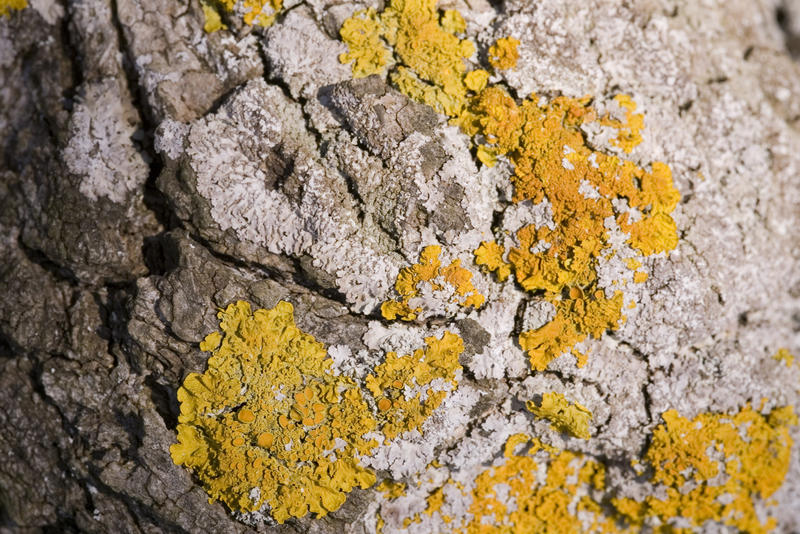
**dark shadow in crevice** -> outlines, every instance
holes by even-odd
[[[72,286],[79,286],[79,279],[70,268],[60,265],[52,260],[41,251],[30,247],[24,243],[20,237],[17,242],[20,249],[25,255],[28,260],[36,264],[53,275],[56,280],[67,283]]]
[[[791,15],[785,6],[785,1],[776,8],[775,16],[777,23],[784,35],[784,39],[787,50],[794,60],[800,61],[800,33],[797,33],[795,28],[800,27],[800,23],[792,19]]]
[[[150,390],[150,398],[157,412],[161,417],[169,430],[174,430],[177,426],[180,409],[175,390],[170,387],[160,383],[151,375],[147,375],[145,379],[145,384]]]
[[[180,264],[180,252],[176,243],[165,231],[159,234],[145,237],[142,248],[144,262],[151,276],[164,276],[178,268]]]

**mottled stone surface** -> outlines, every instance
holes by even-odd
[[[379,491],[355,490],[341,509],[320,520],[310,516],[281,525],[241,523],[219,503],[210,504],[196,478],[169,458],[178,417],[177,389],[188,372],[203,372],[208,355],[197,344],[217,326],[216,310],[241,298],[261,308],[292,301],[298,326],[329,347],[338,369],[363,378],[384,351],[413,351],[425,337],[447,328],[460,334],[466,344],[462,382],[421,429],[382,447],[363,460],[383,478],[409,481],[436,459],[455,480],[489,464],[510,434],[524,432],[613,463],[608,485],[625,494],[636,482],[621,466],[640,456],[662,412],[673,408],[690,418],[702,411],[730,412],[766,397],[773,406],[791,405],[800,412],[800,370],[770,358],[781,346],[800,356],[800,4],[797,0],[638,1],[442,1],[439,6],[461,10],[481,55],[499,36],[519,37],[519,65],[501,78],[519,96],[591,95],[601,106],[620,91],[631,95],[645,115],[644,142],[628,157],[641,166],[658,159],[669,164],[682,199],[674,214],[681,239],[675,252],[647,259],[651,278],[631,291],[637,305],[622,328],[590,343],[589,364],[578,369],[572,356],[561,356],[543,373],[532,373],[516,338],[522,325],[541,325],[552,311],[514,285],[499,286],[474,266],[472,251],[495,232],[549,219],[546,208],[510,205],[509,168],[476,165],[468,137],[430,109],[407,98],[378,76],[351,81],[350,68],[339,63],[338,27],[353,12],[380,2],[288,1],[274,26],[262,30],[231,22],[229,29],[206,35],[200,2],[184,0],[40,0],[0,22],[0,395],[0,532],[373,532]],[[488,299],[485,307],[451,316],[434,294],[428,304],[443,314],[412,324],[382,322],[379,312],[401,268],[417,261],[421,247],[433,243],[474,271],[474,285]],[[584,441],[554,431],[520,406],[545,391],[565,392],[593,412],[592,439]],[[800,531],[800,431],[795,426],[792,464],[773,510],[781,532]],[[587,142],[610,152],[614,150],[601,130],[586,129]],[[424,487],[403,506],[424,508]]]

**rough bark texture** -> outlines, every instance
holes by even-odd
[[[340,63],[339,26],[355,11],[374,4],[333,0],[287,1],[275,25],[261,30],[229,21],[230,30],[206,34],[200,3],[180,0],[41,0],[0,20],[0,497],[0,532],[360,532],[373,530],[380,491],[355,489],[342,508],[325,517],[248,525],[209,498],[197,479],[170,458],[179,411],[176,392],[187,373],[204,371],[208,356],[197,344],[218,326],[216,311],[239,299],[267,309],[283,299],[293,303],[298,326],[329,347],[346,346],[351,354],[410,347],[441,325],[457,330],[465,342],[463,379],[420,436],[406,438],[367,461],[382,478],[410,482],[436,459],[454,473],[467,466],[488,465],[511,433],[526,432],[608,463],[610,486],[622,494],[636,482],[623,466],[642,455],[662,413],[673,408],[688,418],[707,411],[731,413],[762,398],[800,410],[800,368],[770,358],[780,346],[800,356],[800,64],[800,2],[789,0],[584,2],[442,1],[465,14],[470,34],[484,50],[497,38],[513,34],[521,39],[519,67],[503,76],[519,98],[532,94],[607,97],[622,91],[634,95],[646,115],[645,141],[629,157],[643,166],[656,159],[668,162],[683,200],[674,213],[681,241],[673,254],[652,259],[650,279],[636,290],[637,310],[621,328],[592,342],[589,363],[580,369],[565,355],[545,372],[533,373],[515,339],[526,320],[536,322],[535,303],[516,287],[501,289],[474,267],[475,279],[489,296],[487,309],[440,314],[411,325],[381,322],[380,303],[388,299],[398,270],[417,261],[421,247],[436,240],[467,266],[476,245],[511,216],[508,168],[478,166],[467,138],[429,107],[413,102],[378,76],[354,80],[349,66]],[[522,403],[547,391],[567,392],[594,412],[591,440],[567,438],[524,410]],[[795,425],[791,464],[772,511],[781,533],[800,530],[800,433]]]

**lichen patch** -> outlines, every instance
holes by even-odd
[[[222,21],[221,13],[231,13],[240,17],[244,23],[251,26],[255,25],[265,27],[271,26],[275,21],[279,12],[282,8],[283,0],[209,0],[202,2],[202,7],[205,18],[204,30],[209,33],[228,28]]]
[[[716,521],[743,532],[764,533],[772,530],[777,526],[774,518],[760,514],[757,503],[765,504],[782,484],[788,471],[793,440],[788,432],[798,422],[792,406],[776,408],[765,415],[747,405],[735,414],[702,413],[690,420],[673,409],[662,414],[663,423],[654,430],[651,443],[643,459],[653,468],[652,483],[664,485],[666,491],[660,495],[653,493],[640,500],[622,498],[613,500],[614,505],[633,527],[639,527],[655,519],[664,526],[658,531],[667,531],[682,518],[698,528],[708,521]]]
[[[360,465],[358,456],[369,452],[377,443],[363,437],[378,425],[353,379],[331,373],[332,362],[321,343],[295,327],[291,303],[281,302],[273,309],[252,311],[248,303],[240,301],[219,312],[221,331],[208,334],[201,347],[213,351],[205,373],[188,375],[178,393],[181,409],[178,428],[178,443],[170,448],[174,463],[189,467],[202,482],[212,500],[220,500],[233,510],[245,512],[257,511],[266,505],[274,518],[280,522],[312,512],[320,517],[340,507],[354,487],[368,488],[376,481],[372,471]]]
[[[385,72],[393,64],[391,81],[404,94],[446,115],[472,139],[477,159],[489,167],[503,157],[512,165],[513,202],[549,203],[554,225],[527,224],[492,241],[484,241],[475,251],[475,262],[496,275],[500,283],[511,277],[525,290],[552,303],[559,310],[552,322],[536,330],[523,332],[518,341],[530,356],[532,369],[539,370],[589,336],[599,338],[606,330],[618,328],[623,320],[624,282],[614,281],[620,288],[611,290],[599,280],[598,266],[620,252],[607,227],[610,222],[626,236],[627,256],[642,257],[672,251],[678,244],[677,226],[671,215],[680,198],[667,164],[653,161],[649,170],[617,156],[604,153],[587,145],[581,128],[593,122],[618,132],[612,144],[627,154],[642,141],[644,118],[629,95],[619,94],[614,99],[619,112],[600,117],[589,98],[557,97],[547,101],[534,95],[519,102],[501,85],[488,83],[490,71],[474,67],[475,43],[462,37],[463,26],[451,11],[437,12],[435,0],[392,0],[382,13],[372,10],[360,11],[342,25],[341,36],[350,51],[339,60],[352,63],[354,76]],[[486,52],[492,69],[496,71],[515,67],[519,41],[511,35],[497,40]],[[385,304],[384,317],[415,318],[415,311],[402,302]],[[639,272],[628,277],[635,283],[645,282],[647,273]],[[579,363],[585,361],[585,355],[577,355]]]
[[[381,307],[382,316],[389,320],[400,319],[409,321],[430,315],[436,311],[432,305],[425,305],[433,301],[439,301],[465,308],[478,308],[485,302],[485,297],[476,290],[471,281],[473,274],[462,266],[457,258],[448,265],[443,265],[440,259],[441,247],[437,245],[429,245],[422,250],[418,263],[402,269],[398,275],[395,284],[396,299],[384,302]]]
[[[28,3],[27,0],[0,0],[0,16],[5,16],[10,17],[11,13],[11,10],[21,10],[27,7]]]

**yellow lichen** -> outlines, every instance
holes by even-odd
[[[392,76],[392,81],[401,91],[432,106],[438,111],[450,114],[460,113],[466,104],[467,90],[464,79],[466,72],[464,60],[474,54],[475,46],[471,41],[458,39],[457,34],[464,32],[465,24],[462,17],[455,11],[445,11],[441,16],[436,8],[436,0],[392,0],[379,16],[372,10],[359,11],[343,24],[339,34],[350,50],[339,58],[344,63],[353,61],[353,73],[356,77],[384,71],[392,51],[399,66]],[[391,47],[391,52],[387,52],[386,46]]]
[[[623,302],[623,294],[618,290],[611,299],[606,298],[604,292],[599,290],[593,293],[585,294],[573,286],[570,291],[569,298],[552,300],[556,310],[555,317],[540,328],[523,332],[519,337],[520,346],[528,353],[532,369],[542,371],[556,358],[569,350],[577,358],[579,367],[586,363],[586,356],[574,349],[574,345],[591,336],[597,339],[607,330],[617,329],[618,323],[622,318],[621,309]]]
[[[221,16],[217,8],[213,5],[203,1],[201,5],[203,11],[205,20],[204,27],[204,32],[211,33],[228,28],[222,21]]]
[[[386,479],[379,484],[376,489],[381,492],[382,492],[385,499],[390,500],[395,499],[401,496],[405,495],[406,485],[407,484]]]
[[[468,487],[452,479],[428,492],[425,509],[408,517],[395,517],[394,521],[407,528],[414,524],[422,524],[425,516],[431,517],[438,514],[447,527],[443,532],[470,534],[508,533],[553,534],[587,532],[618,532],[614,520],[604,516],[602,508],[592,495],[605,488],[605,469],[603,465],[580,454],[555,448],[523,434],[516,434],[509,437],[505,444],[503,457],[493,462],[492,466],[479,473]],[[460,511],[465,501],[471,503],[466,514],[451,514],[456,510]],[[455,504],[449,500],[460,493]]]
[[[526,100],[520,106],[501,88],[487,87],[475,100],[469,111],[458,119],[470,134],[483,137],[498,154],[507,154],[514,165],[515,201],[530,200],[534,202],[549,200],[555,227],[528,225],[518,230],[516,236],[519,246],[508,251],[508,261],[518,283],[528,291],[544,290],[546,299],[555,304],[559,313],[545,331],[523,333],[520,342],[540,369],[591,331],[596,338],[606,329],[614,329],[621,318],[622,296],[617,294],[611,299],[590,297],[585,304],[576,303],[574,313],[567,313],[573,293],[582,301],[585,295],[598,295],[596,264],[608,245],[607,220],[614,216],[623,231],[630,232],[630,245],[644,255],[672,250],[677,243],[677,232],[670,214],[681,197],[673,185],[670,171],[666,165],[656,162],[649,173],[627,161],[591,149],[585,144],[579,126],[594,119],[596,114],[585,101],[558,97],[543,107],[533,100]],[[628,213],[616,212],[613,199],[625,199],[630,206],[640,211],[641,219],[631,223]],[[581,193],[584,183],[595,189],[599,194],[588,199]],[[635,275],[635,282],[644,281],[643,275]]]
[[[488,242],[484,241],[474,252],[475,258],[475,264],[485,266],[488,271],[494,272],[499,282],[505,282],[511,273],[511,268],[503,259],[504,248],[493,241]]]
[[[443,488],[439,488],[430,494],[426,500],[427,504],[426,510],[424,512],[426,515],[431,516],[440,510],[444,502],[444,497]]]
[[[391,56],[391,52],[383,45],[382,36],[382,26],[374,8],[369,8],[345,20],[340,30],[340,35],[343,41],[348,47],[348,52],[341,54],[338,59],[343,63],[354,62],[352,69],[354,77],[359,78],[383,72],[386,67]]]
[[[497,40],[495,44],[490,47],[488,53],[488,58],[489,62],[495,69],[502,70],[513,68],[515,67],[519,57],[517,48],[520,43],[519,40],[513,37],[506,37]]]
[[[208,33],[228,28],[222,22],[220,11],[225,11],[231,13],[242,13],[242,20],[247,24],[268,27],[274,23],[282,6],[283,0],[210,0],[202,4],[205,20],[204,30]]]
[[[11,10],[22,10],[28,6],[27,0],[0,0],[0,16],[6,16],[10,17]]]
[[[649,495],[641,502],[629,498],[613,499],[613,505],[634,526],[641,526],[647,518],[657,517],[662,523],[657,532],[674,532],[676,518],[688,520],[692,526],[700,527],[707,521],[720,522],[743,532],[759,533],[768,532],[776,526],[774,518],[757,514],[756,501],[765,502],[781,485],[788,471],[792,441],[788,431],[798,422],[791,406],[774,409],[765,416],[747,405],[734,415],[703,413],[690,420],[671,410],[662,414],[663,424],[655,429],[645,459],[653,469],[652,481],[665,487],[665,497]]]
[[[570,403],[563,394],[552,392],[542,394],[541,404],[537,406],[534,401],[527,401],[526,408],[538,417],[548,419],[551,423],[551,427],[557,431],[566,433],[579,438],[590,439],[589,424],[593,413],[579,403]]]
[[[642,267],[642,262],[639,260],[635,258],[628,258],[625,263],[629,269],[634,271]]]
[[[781,348],[773,355],[773,359],[784,362],[787,367],[791,367],[794,363],[795,359],[793,355],[785,348]]]
[[[455,303],[463,307],[480,307],[486,298],[474,288],[471,282],[472,274],[469,270],[462,268],[458,259],[454,260],[447,266],[443,267],[439,257],[442,248],[436,244],[424,248],[420,255],[419,263],[402,269],[398,275],[395,284],[395,290],[398,296],[397,300],[387,301],[382,304],[381,310],[383,317],[390,320],[399,318],[408,321],[416,319],[418,315],[423,312],[423,308],[415,304],[415,299],[420,296],[421,284],[427,284],[433,292],[443,294],[448,302]]]
[[[649,171],[621,158],[588,147],[581,126],[594,121],[618,131],[614,144],[629,153],[642,139],[644,119],[628,95],[614,97],[626,118],[599,117],[587,98],[558,97],[546,102],[535,95],[518,102],[500,85],[488,85],[488,72],[483,69],[468,70],[465,61],[475,50],[473,42],[455,36],[462,29],[450,13],[437,14],[434,0],[392,0],[383,13],[360,12],[349,21],[365,18],[375,21],[367,33],[378,37],[350,45],[350,54],[341,60],[354,62],[354,74],[365,70],[356,60],[367,57],[373,71],[381,71],[390,60],[397,64],[390,81],[404,94],[445,114],[475,141],[477,159],[492,167],[499,157],[506,157],[513,166],[514,202],[549,200],[554,225],[544,226],[527,225],[519,229],[510,241],[515,244],[506,251],[496,242],[484,242],[475,252],[477,263],[496,273],[500,282],[513,274],[517,283],[554,304],[558,310],[554,322],[536,331],[523,333],[519,342],[527,350],[537,370],[589,335],[597,337],[621,324],[623,298],[620,292],[609,299],[599,295],[597,267],[600,258],[611,259],[608,224],[612,220],[629,236],[628,243],[641,257],[669,251],[676,247],[679,235],[671,214],[680,199],[668,165],[654,161]],[[510,36],[498,40],[488,51],[489,61],[496,70],[514,67],[519,41]],[[402,300],[384,304],[384,317],[413,318],[418,311]],[[632,277],[637,284],[646,280],[647,273],[637,271]],[[345,21],[343,36],[352,32]],[[597,192],[587,196],[587,188]]]
[[[632,247],[637,249],[645,255],[649,255],[674,249],[678,241],[676,226],[674,221],[668,214],[656,213],[637,222],[629,223],[625,220],[620,221],[620,227],[626,232],[630,234],[630,242]]]
[[[464,33],[466,29],[466,22],[460,13],[455,10],[445,10],[441,18],[441,28],[446,32],[452,34],[457,34]]]
[[[637,107],[629,95],[620,94],[615,97],[615,101],[625,112],[625,120],[623,121],[607,117],[600,121],[602,124],[614,127],[618,130],[618,136],[611,142],[627,153],[630,153],[636,146],[642,142],[641,132],[644,127],[644,115],[634,113]]]
[[[473,518],[465,525],[455,531],[469,534],[508,533],[556,534],[584,532],[617,532],[614,521],[603,516],[600,505],[586,491],[603,489],[605,468],[600,464],[587,459],[580,454],[545,446],[537,439],[530,440],[524,434],[509,437],[502,462],[486,470],[476,478],[469,511]],[[507,496],[501,497],[499,486],[508,487]],[[583,529],[583,519],[592,521],[589,529]],[[538,453],[546,458],[540,461],[533,457]],[[529,450],[524,454],[516,451],[527,446]],[[543,481],[539,476],[543,467],[546,475]],[[578,519],[577,513],[582,513],[582,519]]]
[[[508,154],[515,165],[515,200],[551,201],[555,228],[526,226],[516,232],[520,246],[509,251],[508,256],[518,282],[527,290],[543,289],[556,294],[569,285],[589,286],[596,278],[596,262],[607,243],[606,218],[616,216],[623,230],[631,232],[631,244],[645,255],[673,249],[678,239],[674,223],[669,214],[681,198],[673,186],[669,167],[656,162],[649,173],[631,163],[593,150],[586,146],[579,128],[580,124],[590,121],[595,114],[583,101],[560,97],[543,107],[528,99],[520,106],[502,89],[490,86],[478,96],[469,113],[459,118],[470,134],[482,135],[499,154]],[[647,213],[638,221],[630,223],[628,214],[617,213],[611,201],[616,198],[626,198],[629,205]],[[595,198],[586,198],[581,192],[581,185],[586,182],[600,193]]]
[[[489,73],[482,69],[477,69],[466,73],[464,80],[465,84],[468,89],[474,92],[479,92],[485,88],[488,82],[489,77]]]
[[[206,372],[189,374],[178,392],[181,409],[178,427],[178,442],[169,449],[175,463],[189,467],[202,482],[212,500],[220,500],[233,510],[247,512],[260,509],[266,503],[277,522],[306,515],[309,511],[321,516],[339,508],[353,487],[367,488],[375,482],[375,474],[360,465],[358,456],[369,453],[377,443],[364,438],[377,424],[353,379],[331,373],[331,362],[323,345],[295,327],[292,305],[282,301],[273,309],[252,312],[248,303],[240,301],[219,312],[221,332],[210,333],[200,346],[213,351]]]
[[[791,447],[790,428],[798,423],[792,407],[779,407],[763,415],[748,405],[733,415],[703,413],[690,420],[670,410],[662,414],[664,422],[653,431],[643,461],[632,460],[631,465],[643,484],[646,476],[654,487],[641,502],[629,497],[615,497],[607,492],[604,464],[576,452],[560,449],[524,434],[512,434],[505,442],[503,455],[466,485],[450,480],[428,491],[427,508],[406,518],[396,517],[392,521],[409,526],[437,513],[448,525],[447,531],[468,534],[511,533],[602,533],[633,532],[686,533],[713,528],[708,520],[741,532],[764,533],[778,526],[769,514],[770,498],[781,485],[788,472]],[[559,419],[571,405],[558,395],[551,395],[549,400],[543,399],[542,408],[549,403]],[[470,503],[467,513],[451,514],[463,507],[465,501]]]
[[[380,412],[381,430],[386,437],[391,439],[404,432],[420,428],[422,424],[441,403],[447,394],[447,389],[441,389],[442,383],[447,384],[454,388],[457,384],[456,372],[462,369],[457,359],[464,349],[461,337],[446,331],[441,338],[431,337],[425,339],[426,347],[418,349],[409,355],[399,356],[394,352],[387,353],[385,361],[376,367],[374,373],[366,376],[366,385],[376,400]]]

